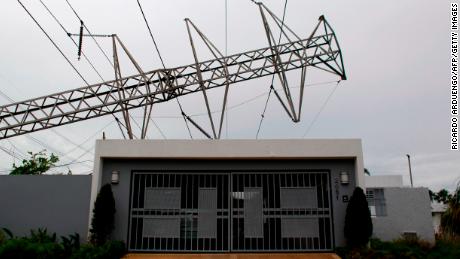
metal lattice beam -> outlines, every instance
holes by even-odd
[[[168,101],[177,97],[218,87],[275,74],[284,71],[313,67],[338,75],[342,79],[346,79],[340,48],[334,32],[322,15],[319,20],[317,28],[309,38],[301,40],[291,41],[287,43],[219,58],[184,66],[168,69],[160,69],[114,80],[14,103],[0,107],[0,139],[16,136],[115,113]],[[276,53],[272,52],[275,47]]]

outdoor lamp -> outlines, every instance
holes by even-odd
[[[344,171],[343,170],[340,174],[340,176],[341,184],[345,185],[349,184],[349,176],[348,172]]]
[[[119,172],[114,170],[113,172],[112,170],[111,183],[114,184],[118,184],[119,182]]]

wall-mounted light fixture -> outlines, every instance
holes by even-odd
[[[341,184],[345,185],[349,184],[349,173],[345,171],[342,171],[340,174],[340,178]]]
[[[119,182],[119,172],[115,170],[113,171],[112,172],[111,179],[111,183],[114,184],[118,184]]]

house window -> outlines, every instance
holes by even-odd
[[[386,206],[384,194],[384,189],[380,188],[368,188],[366,191],[366,196],[369,207],[370,212],[372,217],[376,217],[387,216]]]

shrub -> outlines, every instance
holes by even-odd
[[[437,258],[455,259],[460,258],[460,243],[450,239],[448,240],[438,240],[434,246],[430,243],[419,239],[409,239],[399,238],[401,239],[394,240],[390,242],[373,239],[369,240],[371,244],[370,248],[364,247],[359,248],[341,247],[337,248],[336,252],[341,258],[346,259],[352,258],[369,259],[379,258],[390,259],[427,259],[439,259]]]
[[[92,244],[86,244],[81,246],[81,248],[72,255],[71,259],[119,259],[124,255],[126,251],[124,243],[120,241],[108,241],[103,246],[99,246]]]
[[[78,233],[76,233],[72,235],[69,235],[69,237],[61,236],[62,243],[61,241],[61,243],[63,247],[66,258],[70,257],[72,254],[80,249],[80,237]]]
[[[447,202],[448,206],[447,210],[442,214],[441,219],[441,230],[445,236],[446,235],[450,236],[453,238],[460,237],[460,183],[459,183],[454,193],[450,197]]]
[[[31,235],[29,237],[13,238],[7,240],[0,244],[0,259],[67,259],[71,258],[80,259],[120,259],[125,253],[125,246],[123,242],[119,241],[109,241],[102,245],[87,244],[80,246],[80,238],[78,234],[71,235],[67,237],[61,237],[62,241],[61,243],[56,242],[56,234],[50,234],[44,229],[39,229],[35,231],[31,231]]]
[[[436,244],[427,258],[433,259],[438,258],[460,258],[460,244],[459,240],[451,239],[446,240],[442,239],[438,240],[437,240]]]
[[[55,243],[57,239],[56,237],[56,233],[50,234],[48,233],[46,228],[39,228],[36,230],[31,230],[30,238],[29,238],[31,242],[36,243]]]
[[[106,184],[101,188],[94,205],[92,222],[90,231],[91,235],[90,239],[93,244],[101,245],[105,244],[114,228],[114,215],[116,211],[115,208],[115,203],[112,191],[110,184]]]
[[[15,238],[5,241],[0,247],[0,258],[9,259],[27,259],[31,258],[44,259],[65,258],[63,256],[63,249],[61,245],[56,243],[52,242],[37,243],[28,238]]]
[[[12,233],[9,229],[5,228],[1,228],[0,231],[0,245],[6,241],[6,240],[11,239],[13,238],[13,234]]]
[[[363,191],[360,187],[356,187],[346,209],[345,225],[344,230],[347,243],[350,247],[361,247],[366,245],[369,241],[369,239],[372,234],[373,229],[371,217],[367,202],[366,197]]]

